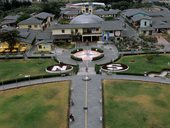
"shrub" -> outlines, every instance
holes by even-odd
[[[71,55],[71,58],[74,60],[78,61],[82,61],[82,58],[78,58],[73,55]]]
[[[96,51],[102,53],[104,52],[102,49],[98,48],[91,48],[92,51]]]
[[[104,57],[104,54],[101,54],[101,55],[93,58],[92,61],[98,60]]]
[[[101,74],[100,70],[101,68],[102,67],[97,64],[95,64],[95,70],[96,74]]]
[[[75,50],[71,51],[71,54],[74,54],[79,51],[83,51],[83,49],[81,48],[77,48],[79,49],[73,49]]]

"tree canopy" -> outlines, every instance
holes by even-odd
[[[0,38],[1,42],[7,42],[9,45],[9,49],[12,50],[16,44],[16,43],[20,41],[18,40],[19,34],[20,33],[16,30],[11,30],[13,31],[1,32],[0,33]]]

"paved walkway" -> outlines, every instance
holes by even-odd
[[[159,45],[166,45],[170,43],[163,37],[164,36],[159,35],[157,36],[156,37]]]
[[[100,116],[102,116],[102,105],[100,102],[101,97],[102,99],[102,94],[100,89],[101,83],[101,76],[91,75],[90,76],[91,80],[89,81],[85,81],[81,80],[86,76],[78,76],[73,78],[72,81],[72,86],[73,90],[71,96],[71,98],[74,102],[74,106],[71,106],[70,114],[71,112],[75,118],[75,122],[71,122],[70,124],[70,128],[102,128],[102,123],[100,120]],[[85,112],[84,108],[86,103],[86,97],[87,99],[87,106],[88,108],[87,113],[87,117],[85,117]],[[87,95],[86,92],[86,85],[87,87]],[[87,122],[86,120],[87,118]]]

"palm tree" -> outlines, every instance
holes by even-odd
[[[19,36],[19,32],[16,30],[11,30],[13,31],[4,32],[0,32],[0,38],[1,42],[7,42],[9,46],[10,51],[12,51],[14,47],[16,44],[17,43],[19,42],[18,38]]]

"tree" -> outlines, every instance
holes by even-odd
[[[47,3],[43,3],[42,6],[42,11],[55,14],[57,18],[58,17],[60,16],[60,9],[63,5],[64,6],[65,3],[63,2],[49,2]]]
[[[19,22],[29,18],[31,16],[27,13],[23,13],[22,16],[21,14],[17,21],[18,24]]]
[[[19,36],[19,32],[17,30],[13,30],[11,31],[5,32],[1,32],[0,34],[0,38],[1,42],[6,42],[9,44],[9,48],[11,52],[18,41],[19,42],[18,38]]]
[[[47,0],[42,0],[42,2],[47,3],[49,1]]]

